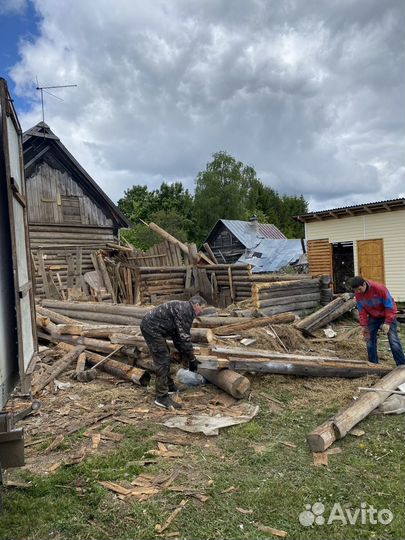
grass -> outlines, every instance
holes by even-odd
[[[179,467],[189,473],[191,482],[204,483],[204,492],[211,498],[203,504],[190,500],[168,531],[179,531],[179,537],[209,539],[231,538],[240,539],[269,537],[258,529],[257,524],[285,530],[292,539],[352,539],[368,538],[391,539],[403,538],[403,504],[404,486],[402,418],[371,415],[361,424],[366,433],[362,438],[348,436],[338,444],[344,452],[329,458],[329,467],[314,467],[305,439],[308,432],[325,419],[325,415],[306,410],[287,407],[282,413],[275,415],[270,412],[266,402],[262,400],[260,415],[249,423],[223,430],[206,451],[206,438],[197,436],[201,444],[186,447],[186,457],[176,462],[161,461],[146,471],[156,473]],[[19,475],[33,483],[29,489],[9,489],[4,497],[5,512],[0,523],[1,539],[155,538],[155,525],[164,521],[183,498],[182,494],[167,492],[141,503],[121,501],[98,484],[99,480],[121,481],[133,479],[145,469],[132,462],[140,460],[146,451],[157,446],[152,436],[158,427],[146,425],[144,430],[125,428],[126,437],[111,454],[94,456],[81,464],[61,469],[48,478],[25,473]],[[323,502],[328,516],[334,503],[340,503],[342,507],[355,509],[365,502],[379,509],[389,508],[395,519],[388,525],[373,525],[369,523],[345,526],[340,523],[303,527],[297,518],[306,505]],[[279,400],[284,391],[280,387],[280,393],[271,392]],[[287,447],[283,442],[295,444],[296,448]],[[237,508],[252,512],[242,514]]]
[[[190,498],[186,506],[163,535],[178,531],[178,537],[184,539],[265,539],[273,536],[260,530],[260,525],[287,531],[289,539],[404,539],[404,497],[405,487],[403,420],[401,416],[370,415],[360,424],[366,435],[360,437],[348,436],[334,444],[342,449],[342,454],[329,456],[329,467],[315,467],[306,440],[308,433],[348,402],[360,382],[332,379],[304,379],[273,376],[253,377],[252,403],[260,405],[260,412],[251,422],[222,430],[218,437],[192,436],[183,458],[172,460],[162,459],[147,467],[135,463],[157,445],[153,437],[161,428],[146,418],[141,429],[124,426],[118,430],[126,436],[111,452],[98,454],[77,465],[62,468],[50,476],[41,476],[16,469],[12,477],[31,482],[29,489],[7,488],[3,498],[5,511],[0,521],[0,539],[156,539],[155,524],[163,523],[184,497],[183,493],[165,491],[144,502],[120,500],[97,482],[104,480],[121,483],[130,481],[142,472],[156,474],[178,470],[180,474],[179,481],[210,497],[204,504]],[[300,524],[299,514],[319,501],[326,507],[323,516],[327,519],[335,503],[340,503],[343,512],[360,510],[363,502],[379,510],[389,509],[395,518],[387,525],[370,523],[368,519],[352,525],[339,521],[306,527]],[[67,447],[85,439],[80,431],[63,441]],[[275,412],[265,395],[271,396],[285,404]]]

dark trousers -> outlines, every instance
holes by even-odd
[[[377,337],[378,331],[385,321],[384,318],[375,318],[369,317],[368,322],[368,327],[370,338],[367,343],[368,355],[369,361],[373,363],[379,363],[377,351]],[[390,327],[388,338],[393,357],[397,365],[405,365],[405,358],[401,342],[398,333],[398,324],[395,318]]]
[[[155,385],[156,397],[160,397],[167,396],[169,391],[169,387],[173,385],[174,383],[170,373],[170,369],[171,359],[169,353],[169,349],[165,339],[161,336],[153,336],[145,332],[141,327],[141,331],[149,350],[156,368],[155,380],[156,379]]]

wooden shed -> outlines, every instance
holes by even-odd
[[[52,131],[47,124],[41,122],[23,134],[23,153],[27,192],[28,221],[32,258],[36,280],[36,294],[42,296],[49,284],[45,278],[50,276],[65,287],[69,280],[78,275],[94,269],[90,255],[92,251],[105,247],[107,243],[117,242],[119,229],[129,227],[130,223],[117,207],[75,159]]]
[[[253,257],[256,248],[261,243],[263,239],[286,239],[285,235],[273,224],[268,224],[260,223],[254,215],[249,221],[231,220],[220,219],[214,226],[205,241],[210,247],[219,263],[224,263],[233,264],[248,250]]]
[[[396,300],[405,301],[405,198],[389,200],[308,213],[295,217],[304,224],[308,250],[309,272],[316,276],[324,274],[333,275],[334,292],[346,291],[351,277],[359,275],[385,284]]]

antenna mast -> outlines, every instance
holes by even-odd
[[[59,100],[63,101],[63,99],[47,91],[47,90],[51,89],[68,88],[77,87],[77,84],[65,85],[46,86],[40,87],[37,81],[37,85],[36,90],[39,90],[41,94],[41,99],[42,117],[42,121],[44,124],[44,101],[43,94],[44,92]]]

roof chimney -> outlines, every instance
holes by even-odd
[[[258,219],[256,215],[254,215],[250,218],[249,223],[250,221],[250,225],[254,232],[257,233],[259,230],[259,223]]]

